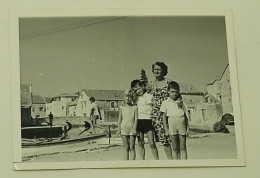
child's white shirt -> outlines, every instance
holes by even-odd
[[[172,100],[169,98],[165,100],[164,100],[161,105],[160,112],[166,113],[166,116],[171,117],[183,117],[186,110],[184,103],[183,102],[182,107],[179,107],[177,103],[178,101],[177,102]]]
[[[138,108],[138,119],[151,119],[151,115],[153,100],[153,96],[151,94],[145,93],[141,96],[138,96],[137,106]]]

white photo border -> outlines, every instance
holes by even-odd
[[[52,169],[70,169],[93,168],[124,168],[147,167],[197,167],[228,166],[245,166],[245,158],[243,138],[242,123],[240,107],[239,88],[238,82],[237,65],[235,50],[235,45],[233,25],[232,14],[231,10],[216,10],[210,9],[206,10],[190,9],[10,9],[10,35],[11,49],[10,54],[11,58],[12,84],[12,107],[13,141],[13,158],[14,170],[29,170]],[[26,17],[83,17],[87,16],[163,16],[225,16],[229,66],[230,68],[230,79],[232,90],[232,99],[234,115],[236,125],[235,129],[237,152],[237,159],[209,159],[168,161],[164,160],[156,161],[157,160],[141,161],[137,160],[133,161],[96,161],[74,162],[55,162],[33,163],[26,163],[22,162],[21,130],[20,95],[20,69],[19,46],[19,18]]]

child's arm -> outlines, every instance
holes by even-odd
[[[165,131],[165,135],[168,136],[169,136],[169,131],[166,120],[166,114],[164,111],[163,116],[163,123]]]
[[[122,112],[120,106],[119,108],[118,121],[118,128],[117,135],[120,135],[121,133],[121,128],[122,116]]]
[[[186,136],[189,136],[189,121],[187,116],[185,112],[184,114],[185,119],[186,131]]]
[[[186,104],[185,106],[184,102],[182,107],[184,112],[185,121],[186,131],[187,129],[186,135],[189,136],[189,117],[188,119],[187,112],[188,112],[187,109]]]

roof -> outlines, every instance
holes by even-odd
[[[185,104],[188,108],[193,108],[195,107],[197,103],[201,103],[203,99],[203,96],[194,96],[182,95],[182,99]]]
[[[99,90],[87,89],[83,89],[83,90],[89,97],[93,97],[97,100],[123,100],[124,98],[124,91],[122,90]]]
[[[39,95],[33,95],[33,101],[32,99],[33,104],[42,104],[46,102],[45,98],[44,98]]]
[[[60,94],[56,96],[55,96],[51,98],[64,97],[74,97],[78,95],[75,94],[63,93],[61,94]]]
[[[207,85],[207,86],[212,85],[214,85],[215,82],[220,81],[223,77],[223,76],[228,68],[229,66],[229,64],[227,64],[221,76],[217,79],[216,79],[212,82],[208,84]]]
[[[27,107],[32,105],[32,95],[31,86],[33,85],[27,84],[22,84],[21,82],[20,87],[20,95],[21,99],[20,97],[21,106],[27,106]]]
[[[52,98],[50,97],[46,97],[45,99],[46,103],[51,103],[52,102]]]
[[[179,83],[180,89],[180,91],[183,95],[183,93],[187,93],[191,94],[194,93],[192,94],[197,93],[202,93],[202,91],[200,91],[191,84],[187,83]]]

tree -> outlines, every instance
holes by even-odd
[[[140,80],[145,83],[145,86],[148,82],[148,76],[147,78],[146,73],[144,69],[141,69],[141,79]]]

